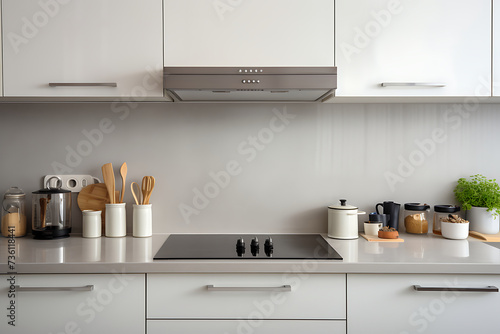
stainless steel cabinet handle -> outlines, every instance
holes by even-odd
[[[117,83],[115,82],[112,82],[108,83],[49,83],[50,88],[51,87],[117,87]]]
[[[17,291],[32,292],[38,292],[69,291],[91,291],[94,289],[94,285],[89,285],[73,287],[25,287],[17,285],[15,285],[15,290]]]
[[[413,285],[414,290],[419,291],[452,291],[473,292],[499,292],[499,291],[498,287],[494,286],[489,286],[476,288],[470,287],[425,287],[418,285]]]
[[[207,285],[207,290],[210,291],[275,291],[290,292],[292,291],[291,286],[292,285],[284,285],[276,287],[216,287],[213,285]]]
[[[382,88],[383,87],[445,87],[446,85],[447,84],[441,83],[429,83],[409,82],[385,82],[381,83]]]

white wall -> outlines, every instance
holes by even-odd
[[[373,211],[377,202],[392,200],[399,202],[425,202],[431,205],[454,203],[452,191],[458,178],[478,173],[499,179],[500,114],[497,105],[404,104],[177,104],[146,103],[136,106],[104,103],[62,104],[0,104],[0,191],[4,192],[9,186],[18,185],[28,194],[42,187],[41,180],[44,175],[55,173],[54,163],[68,166],[73,174],[91,174],[102,178],[101,165],[112,161],[118,176],[118,168],[125,160],[128,165],[128,183],[141,180],[144,175],[155,175],[156,185],[152,197],[155,233],[190,232],[326,232],[327,207],[342,198],[368,212]],[[113,131],[104,135],[101,142],[91,145],[83,131],[95,133],[104,119],[109,119]],[[224,179],[222,186],[216,186],[210,174],[226,170],[228,163],[234,175]],[[73,227],[76,232],[81,231],[81,216],[74,193]],[[128,231],[131,232],[131,215],[133,199],[127,186]],[[178,209],[183,205],[191,207],[194,213],[185,220]],[[194,194],[196,190],[205,191],[214,197],[203,201]],[[81,151],[81,159],[67,160],[68,150]],[[391,186],[385,176],[390,172],[397,179]],[[408,162],[404,168],[400,166],[403,160]],[[285,110],[289,117],[283,121]]]

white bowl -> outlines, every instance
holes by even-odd
[[[468,237],[469,233],[469,223],[459,223],[441,222],[441,232],[443,237],[450,239],[465,239]]]

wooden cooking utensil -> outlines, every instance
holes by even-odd
[[[141,189],[142,193],[142,203],[140,204],[146,204],[145,202],[146,200],[148,188],[147,184],[149,179],[148,178],[147,176],[144,176],[142,180],[142,185]]]
[[[140,197],[141,191],[140,193],[140,188],[137,182],[132,182],[131,185],[131,191],[135,200],[137,206],[138,205],[143,203],[141,202],[140,201]],[[136,186],[137,190],[137,196],[136,193],[134,190],[134,185]]]
[[[154,189],[155,183],[155,178],[152,176],[148,177],[150,178],[150,187],[148,196],[147,200],[147,204],[149,204],[153,189]]]
[[[112,163],[108,163],[102,166],[103,179],[107,189],[111,205],[115,203],[114,193],[115,195],[115,180]]]
[[[150,176],[144,176],[142,182],[142,187],[143,199],[142,204],[149,204],[149,200],[153,189],[154,187],[155,181],[154,177]]]
[[[127,173],[127,165],[125,161],[120,168],[120,173],[122,180],[122,187],[121,194],[120,198],[119,203],[123,203],[124,194],[125,188],[125,184]]]

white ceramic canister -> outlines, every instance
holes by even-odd
[[[82,237],[87,238],[95,238],[101,236],[101,211],[83,210],[82,213]]]
[[[333,206],[328,206],[328,237],[332,238],[341,239],[354,239],[358,238],[358,215],[367,214],[362,211],[358,211],[357,207],[346,204],[345,198],[340,200],[341,205]]]
[[[152,204],[145,204],[139,205],[133,204],[133,237],[148,237],[152,236]]]
[[[105,237],[124,237],[126,234],[126,212],[125,207],[126,203],[116,203],[114,204],[105,204],[106,208],[105,219]]]

